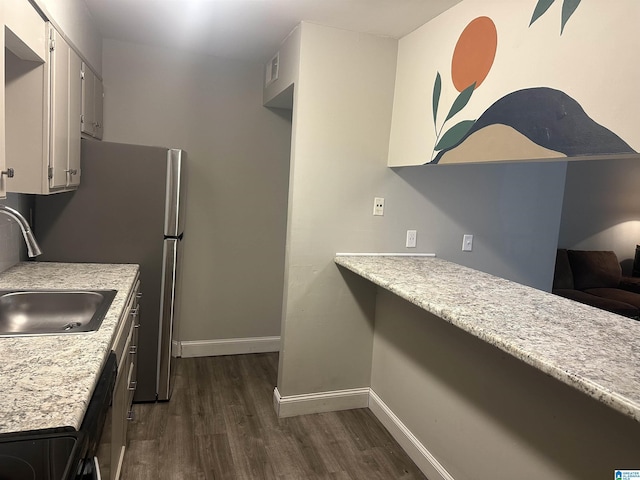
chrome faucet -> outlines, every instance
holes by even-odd
[[[27,252],[29,257],[34,257],[39,255],[42,253],[26,219],[16,210],[5,205],[0,205],[0,212],[15,220],[19,225],[27,247]]]

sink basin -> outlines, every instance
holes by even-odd
[[[0,290],[0,336],[31,335],[54,335],[74,333],[84,333],[98,330],[116,294],[116,290]]]

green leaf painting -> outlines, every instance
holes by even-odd
[[[452,118],[456,114],[464,108],[468,103],[475,88],[476,83],[474,83],[461,92],[460,92],[458,96],[454,102],[445,120],[445,122]]]
[[[580,4],[581,0],[565,0],[563,4],[562,12],[561,35],[564,30],[565,25],[571,16],[575,11]]]
[[[462,140],[469,131],[475,122],[475,120],[468,120],[462,121],[452,127],[443,134],[442,133],[447,122],[467,105],[472,95],[476,85],[475,82],[460,92],[454,101],[442,125],[438,129],[437,119],[442,87],[441,74],[437,72],[434,84],[432,100],[433,104],[433,113],[434,127],[436,135],[435,144],[432,154],[432,159],[435,152],[452,147]]]
[[[442,137],[435,146],[434,150],[437,151],[450,148],[456,145],[467,134],[474,124],[476,120],[466,120],[460,122],[449,129]]]
[[[562,7],[561,30],[561,35],[568,21],[580,4],[582,0],[564,0]],[[544,14],[555,1],[556,0],[538,0],[529,25],[530,26]]]
[[[439,71],[437,73],[433,90],[433,114],[434,126],[436,121],[439,104],[440,97],[441,93],[441,77]]]
[[[539,0],[536,6],[531,19],[529,26],[530,26],[539,18],[545,13],[554,2],[556,0]]]

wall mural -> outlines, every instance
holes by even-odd
[[[574,49],[582,44],[578,28],[588,31],[584,20],[571,34],[572,38],[565,41],[567,31],[581,14],[581,0],[564,0],[561,6],[559,28],[556,24],[554,33],[550,24],[557,9],[551,9],[556,0],[516,1],[520,9],[527,8],[528,12],[517,24],[507,24],[501,13],[475,16],[468,21],[457,38],[450,60],[450,73],[436,68],[431,97],[432,142],[429,154],[418,163],[414,160],[404,164],[451,163],[548,158],[579,157],[614,154],[636,154],[635,150],[612,125],[592,114],[580,97],[572,94],[573,83],[593,81],[594,85],[604,80],[574,77],[579,71],[570,69],[571,59],[567,59],[567,65],[556,59],[560,54],[551,50]],[[531,70],[535,76],[543,78],[538,69],[551,69],[548,82],[500,92],[519,71],[508,71],[511,64],[512,69]],[[529,40],[533,59],[528,64],[524,49],[520,56],[513,53]],[[397,90],[406,83],[399,69],[395,96],[401,105],[398,110],[402,114],[402,97]],[[601,100],[592,94],[587,103],[606,102],[608,91],[602,91]],[[395,103],[391,142],[394,143],[394,128],[398,114]],[[620,4],[610,4],[609,11],[625,7]],[[393,166],[393,146],[391,144],[389,165]],[[613,71],[602,70],[601,76],[614,75]],[[476,101],[473,108],[467,108],[479,94],[483,96]],[[476,1],[471,11],[482,11]],[[537,36],[534,41],[525,39],[526,34]],[[556,77],[562,77],[558,86],[552,82]],[[407,51],[418,51],[410,42]],[[396,133],[396,143],[403,140],[402,135]],[[631,104],[638,104],[636,98],[630,98]],[[540,50],[536,51],[535,41],[539,43]],[[561,42],[569,42],[569,46],[563,47]],[[499,71],[495,71],[494,64],[499,64]],[[501,36],[501,26],[507,35]],[[418,46],[418,40],[410,40]]]
[[[496,101],[476,120],[461,120],[442,134],[442,130],[449,120],[466,106],[473,93],[482,83],[489,73],[497,51],[497,29],[489,17],[478,17],[470,22],[462,32],[455,47],[451,64],[451,76],[454,86],[459,93],[439,130],[437,124],[437,117],[441,92],[441,75],[437,73],[433,93],[433,114],[436,137],[431,163],[439,163],[451,151],[462,145],[471,136],[489,135],[499,142],[498,130],[486,128],[492,126],[505,126],[510,127],[534,143],[548,150],[568,157],[601,154],[621,154],[636,153],[630,146],[614,133],[590,118],[577,101],[561,91],[546,87],[528,88],[511,93]],[[567,22],[580,4],[580,0],[564,0],[562,12],[561,35]],[[555,0],[538,0],[529,27],[548,10]],[[474,149],[466,149],[469,155],[475,155]]]

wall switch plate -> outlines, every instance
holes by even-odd
[[[409,248],[414,248],[416,247],[417,235],[417,231],[415,230],[407,230],[406,235],[406,247]]]
[[[472,251],[473,245],[473,235],[467,234],[463,235],[462,251]]]
[[[373,215],[376,216],[383,216],[384,214],[384,198],[380,197],[375,197],[374,200]]]

